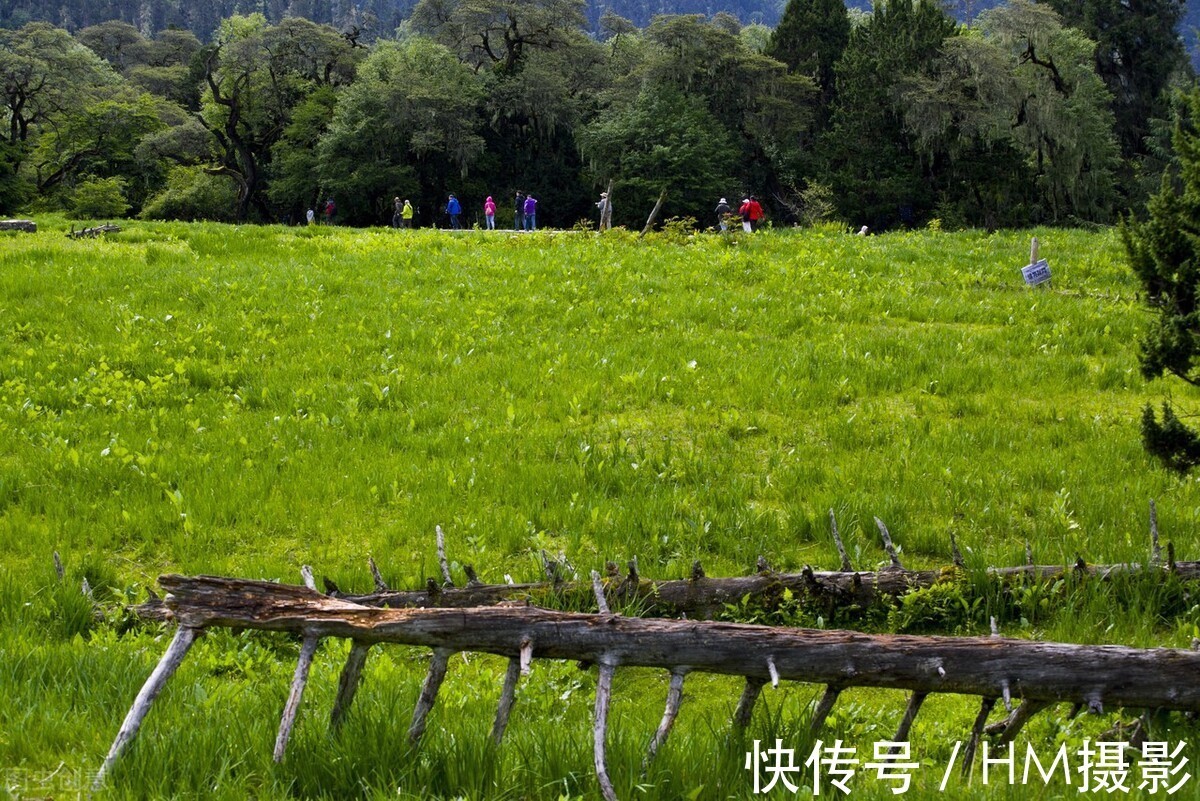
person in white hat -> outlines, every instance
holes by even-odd
[[[728,231],[728,217],[734,212],[725,198],[721,198],[714,211],[717,217],[719,227],[722,232]]]

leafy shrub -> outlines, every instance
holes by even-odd
[[[809,227],[835,220],[835,206],[833,200],[833,190],[829,185],[817,182],[809,181],[799,193],[800,207],[799,218],[802,225]]]
[[[125,181],[117,176],[110,178],[94,178],[84,181],[76,190],[72,199],[69,216],[74,219],[110,219],[124,216],[130,207],[124,196]]]
[[[236,189],[230,180],[207,173],[202,167],[175,167],[168,176],[166,188],[147,202],[140,215],[143,219],[178,220],[194,221],[198,220],[231,221],[235,218],[238,202]]]

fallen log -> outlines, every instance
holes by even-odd
[[[884,598],[895,597],[942,582],[964,579],[968,574],[966,570],[948,566],[928,570],[888,569],[867,572],[811,571],[796,573],[777,573],[770,571],[744,577],[669,580],[609,581],[605,589],[610,604],[636,603],[650,615],[710,619],[748,595],[753,599],[777,598],[787,590],[797,596],[826,601],[843,607],[872,605]],[[392,608],[464,608],[514,602],[542,605],[552,598],[587,593],[587,585],[581,582],[488,585],[407,591],[391,591],[362,594],[331,592],[331,596],[362,605]],[[1008,584],[1023,581],[1050,581],[1071,575],[1088,575],[1104,581],[1119,575],[1157,574],[1174,575],[1183,580],[1200,580],[1200,562],[1178,562],[1173,568],[1135,563],[1083,566],[1039,565],[987,569],[986,574]]]
[[[212,626],[293,632],[308,637],[342,637],[365,643],[390,643],[519,657],[523,640],[532,641],[532,657],[669,669],[684,666],[696,671],[770,679],[769,658],[783,680],[979,695],[1000,697],[1006,684],[1017,698],[1091,704],[1098,699],[1109,705],[1200,711],[1200,653],[1184,650],[1057,644],[993,637],[929,637],[767,627],[747,624],[630,618],[622,616],[556,612],[532,607],[490,607],[470,609],[383,609],[366,607],[291,585],[233,579],[167,575],[159,580],[180,625],[198,630]]]
[[[679,617],[710,620],[747,600],[769,609],[791,594],[827,613],[861,609],[945,582],[968,582],[974,574],[966,568],[954,536],[950,535],[952,564],[934,569],[912,570],[904,568],[885,523],[874,518],[891,565],[876,571],[854,571],[830,509],[832,537],[839,553],[841,570],[817,572],[807,565],[800,573],[777,573],[760,555],[755,575],[727,578],[709,578],[697,560],[688,579],[657,581],[641,578],[636,559],[630,560],[628,576],[620,578],[615,564],[609,563],[607,580],[603,583],[605,603],[618,608],[624,605],[635,607],[642,616]],[[520,603],[560,608],[574,596],[576,608],[589,608],[595,582],[564,581],[563,564],[542,553],[546,582],[490,584],[480,582],[471,564],[464,567],[468,580],[464,587],[455,586],[448,566],[443,529],[436,527],[436,543],[441,582],[429,578],[423,590],[391,590],[384,581],[373,558],[367,559],[376,591],[364,594],[346,593],[326,578],[326,594],[360,605],[387,608],[465,608]],[[1066,577],[1093,577],[1104,582],[1120,576],[1170,576],[1187,581],[1200,580],[1200,562],[1175,562],[1173,544],[1167,543],[1168,558],[1164,564],[1160,547],[1155,503],[1150,501],[1150,561],[1089,566],[1079,557],[1073,565],[1040,565],[1033,563],[1031,546],[1026,542],[1026,565],[1015,567],[988,567],[980,576],[1006,584],[1049,582]],[[135,608],[138,618],[171,621],[171,611],[153,595],[150,601]],[[310,566],[301,567],[306,586],[316,588]]]
[[[913,692],[899,735],[904,737],[928,693],[951,693],[982,697],[988,710],[999,696],[1023,701],[1003,732],[1009,740],[1032,715],[1053,703],[1069,702],[1099,713],[1105,706],[1200,712],[1200,653],[1185,650],[1061,644],[988,637],[961,638],[870,634],[699,621],[630,618],[617,615],[557,612],[531,607],[498,606],[467,609],[391,609],[365,606],[296,586],[235,579],[167,575],[159,579],[181,631],[131,709],[96,780],[96,785],[135,735],[152,701],[181,661],[198,632],[214,627],[290,632],[303,637],[304,645],[276,744],[276,759],[282,759],[316,644],[325,636],[352,639],[356,673],[369,645],[387,643],[432,648],[434,656],[409,733],[415,740],[423,731],[452,653],[472,651],[505,656],[511,660],[500,707],[506,720],[519,664],[523,670],[530,659],[568,660],[601,666],[594,735],[597,775],[605,798],[615,798],[604,760],[609,689],[614,670],[625,667],[661,668],[678,677],[694,672],[743,676],[748,682],[735,718],[743,726],[764,683],[785,680],[828,685],[815,728],[847,687],[871,687]],[[673,699],[651,744],[656,751],[668,733],[680,700]],[[347,701],[339,690],[339,719]],[[504,731],[498,717],[496,732]]]
[[[6,220],[0,220],[0,231],[18,231],[30,233],[36,233],[37,229],[37,223],[31,220],[21,219],[10,219]]]
[[[68,238],[76,239],[85,238],[95,238],[102,234],[119,232],[123,229],[116,225],[107,223],[102,225],[84,228],[77,231],[73,225],[67,234]]]

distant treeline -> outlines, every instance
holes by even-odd
[[[483,198],[495,196],[503,222],[518,190],[539,197],[539,223],[565,227],[596,216],[596,196],[612,182],[615,224],[638,225],[665,191],[664,217],[690,217],[710,226],[717,200],[757,195],[775,222],[838,220],[875,229],[924,224],[994,227],[1043,223],[1107,222],[1141,205],[1171,164],[1171,120],[1182,113],[1177,90],[1192,79],[1179,32],[1185,8],[1181,0],[1148,0],[1131,9],[1117,0],[1016,0],[973,14],[970,27],[958,24],[937,2],[890,0],[869,12],[847,11],[841,0],[790,0],[777,28],[742,24],[729,14],[659,16],[643,27],[609,11],[590,24],[583,0],[422,0],[402,11],[395,0],[262,2],[143,0],[131,25],[132,5],[102,1],[60,4],[57,20],[75,32],[40,21],[0,30],[0,79],[8,125],[0,146],[0,211],[62,207],[81,217],[143,216],[300,222],[306,210],[333,196],[339,223],[386,224],[397,196],[414,202],[418,224],[440,224],[449,192],[463,200],[468,223],[481,218]],[[4,5],[8,24],[39,11],[33,0]]]

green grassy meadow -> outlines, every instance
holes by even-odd
[[[37,235],[0,235],[0,797],[78,797],[171,634],[122,615],[164,571],[298,581],[302,563],[350,590],[369,590],[368,555],[393,587],[418,587],[437,572],[433,528],[443,527],[456,580],[468,562],[488,581],[539,579],[541,551],[565,555],[580,573],[636,557],[645,577],[682,578],[698,558],[710,576],[748,574],[760,554],[779,570],[836,567],[828,511],[832,509],[857,569],[887,564],[872,518],[885,520],[909,567],[947,565],[952,532],[973,568],[1024,563],[1026,541],[1040,563],[1145,561],[1148,551],[1148,500],[1156,498],[1160,530],[1180,559],[1199,560],[1200,484],[1161,469],[1141,451],[1140,408],[1167,397],[1196,406],[1196,392],[1139,377],[1136,340],[1151,314],[1140,304],[1115,231],[907,232],[862,238],[829,229],[766,232],[752,237],[560,233],[531,235],[134,223],[104,240],[68,241],[60,219],[45,218]],[[499,659],[456,656],[424,740],[414,748],[404,736],[429,654],[406,648],[375,649],[345,731],[331,739],[325,725],[345,644],[321,646],[286,763],[273,765],[270,752],[299,644],[284,637],[213,632],[192,651],[99,798],[362,798],[597,799],[589,728],[596,672],[542,662],[522,684],[507,740],[497,748],[487,737],[504,669]],[[640,758],[661,714],[666,675],[618,671],[608,765],[622,799],[751,798],[745,755],[753,739],[811,748],[806,719],[821,688],[794,684],[767,691],[744,741],[728,725],[741,682],[693,675],[677,729],[644,778]],[[768,622],[980,634],[995,614],[1008,636],[1185,648],[1200,632],[1200,604],[1186,587],[1133,579],[1102,586],[1023,587],[1012,597],[966,590],[920,599],[853,621],[730,609],[730,617]],[[934,796],[955,740],[966,740],[976,701],[934,696],[913,728],[922,768],[911,794]],[[905,703],[899,692],[848,692],[821,736],[868,744],[891,736]],[[1067,720],[1064,711],[1034,719],[1027,738],[1037,746],[1094,739],[1126,713]],[[943,797],[1057,798],[1076,790],[953,783]],[[1034,232],[1055,275],[1051,286],[1029,290],[1020,279]],[[1162,740],[1200,739],[1198,726],[1175,716],[1154,731]],[[893,798],[889,786],[865,779],[854,798]],[[86,577],[106,614],[99,621],[78,588]],[[66,563],[66,581],[55,579],[53,552]],[[1200,778],[1173,797],[1200,797]]]

